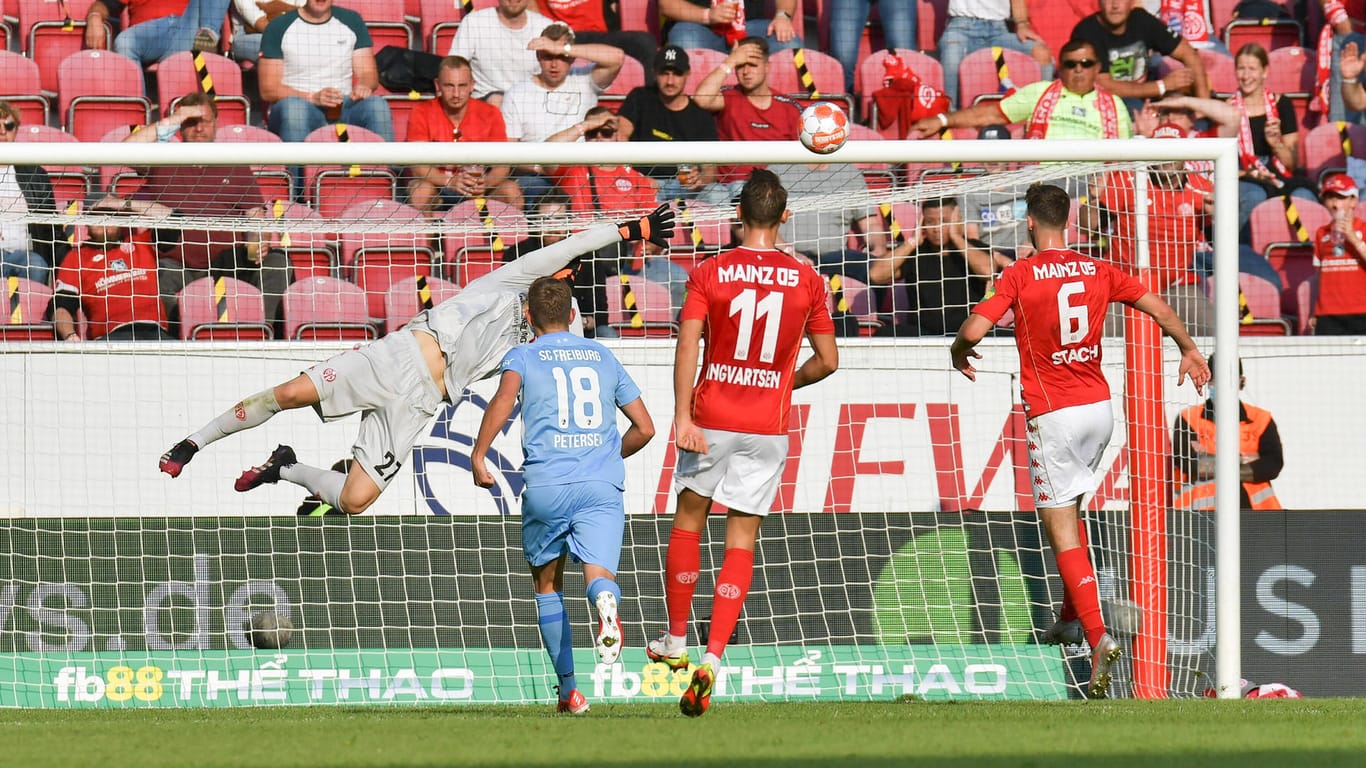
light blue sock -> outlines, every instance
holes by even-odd
[[[596,603],[598,596],[603,592],[609,592],[614,595],[617,605],[621,606],[622,594],[619,585],[614,580],[604,577],[598,577],[587,585],[586,593],[590,608],[590,615],[596,615],[597,610]]]
[[[572,629],[565,610],[562,592],[556,592],[547,594],[536,594],[538,620],[542,641],[551,659],[559,681],[561,699],[567,699],[571,690],[577,689],[572,652]]]

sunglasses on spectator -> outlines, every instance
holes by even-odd
[[[1096,66],[1098,61],[1090,59],[1081,59],[1079,60],[1061,60],[1061,66],[1065,69],[1069,69],[1090,68]]]
[[[18,126],[17,122],[13,120],[6,120],[0,123],[0,127],[3,127],[6,132],[12,132],[16,130]]]
[[[616,129],[608,127],[595,129],[585,132],[585,139],[606,138],[613,138],[616,134]]]

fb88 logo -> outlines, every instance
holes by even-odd
[[[131,700],[142,702],[154,702],[160,700],[164,692],[164,669],[151,665],[134,668],[123,665],[111,667],[102,678],[97,672],[88,674],[85,667],[62,667],[54,680],[58,701],[95,702],[106,699],[113,702],[125,702]]]

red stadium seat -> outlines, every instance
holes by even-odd
[[[282,299],[282,309],[286,338],[294,340],[343,340],[372,339],[377,337],[376,329],[369,321],[367,301],[364,291],[353,284],[339,279],[327,277],[315,277],[304,280],[297,280],[289,286]]]
[[[377,52],[387,47],[413,48],[418,47],[414,32],[405,19],[404,3],[393,0],[346,0],[345,7],[358,13],[363,19],[372,40],[372,51]]]
[[[790,96],[802,106],[819,100],[834,101],[843,105],[852,120],[853,116],[853,97],[845,91],[845,77],[842,65],[834,58],[813,48],[800,49],[811,81],[810,87],[802,83],[795,61],[797,50],[787,49],[773,53],[769,58],[769,84],[773,93]]]
[[[287,256],[295,281],[316,277],[332,277],[338,271],[338,259],[333,244],[335,237],[330,233],[336,227],[307,205],[292,202],[285,198],[268,199],[267,212],[272,221],[269,248],[282,250]]]
[[[1281,294],[1274,284],[1264,278],[1248,273],[1240,273],[1238,278],[1239,288],[1246,302],[1246,308],[1252,319],[1240,322],[1239,330],[1241,336],[1262,335],[1289,335],[1291,331],[1290,324],[1281,316],[1282,299]],[[1211,298],[1214,294],[1215,280],[1212,276],[1206,280],[1206,290]]]
[[[253,165],[252,169],[263,198],[267,200],[293,200],[293,178],[284,165]],[[281,141],[279,136],[263,128],[247,125],[220,125],[215,134],[215,141],[220,143],[229,142],[256,142],[277,143]]]
[[[614,112],[618,111],[626,96],[634,88],[645,85],[645,73],[643,65],[635,59],[629,56],[625,56],[620,70],[614,80],[599,97],[599,105],[606,107]]]
[[[1015,89],[1037,81],[1042,77],[1039,64],[1030,55],[1004,48],[983,48],[972,52],[965,56],[959,69],[959,104],[963,109],[981,100],[1002,98],[1010,89],[1000,75],[1001,70],[1000,63],[1004,64],[1008,74],[1008,81]]]
[[[709,49],[694,48],[687,49],[690,65],[690,69],[685,87],[685,92],[690,95],[695,94],[697,87],[710,72],[723,64],[727,54]],[[723,82],[723,86],[733,86],[737,84],[734,73],[729,73]]]
[[[83,141],[98,141],[112,129],[119,126],[144,125],[151,121],[151,105],[143,90],[143,72],[138,63],[111,51],[87,50],[73,53],[61,62],[58,71],[59,110],[68,131]]]
[[[667,286],[651,281],[641,276],[622,274],[609,279],[606,290],[608,324],[624,337],[667,337],[676,336],[678,329],[671,303],[671,296]]]
[[[1278,94],[1312,93],[1315,85],[1316,71],[1316,52],[1296,45],[1269,50],[1269,63],[1264,88]]]
[[[400,94],[382,93],[383,98],[390,109],[394,138],[396,142],[406,141],[408,123],[412,112],[419,104],[435,97],[414,91],[407,94]]]
[[[0,341],[54,341],[52,323],[44,318],[53,293],[51,288],[40,283],[15,276],[0,279],[4,292],[4,312],[0,314]]]
[[[178,52],[159,62],[157,73],[160,111],[163,116],[169,114],[181,98],[192,93],[206,92],[205,80],[201,73],[200,62],[212,85],[220,125],[247,125],[251,123],[250,104],[243,91],[240,65],[228,58],[214,53]]]
[[[620,4],[620,23],[622,31],[639,31],[648,33],[656,37],[656,42],[660,42],[661,27],[657,0],[631,0],[633,1]]]
[[[1256,251],[1265,255],[1268,247],[1274,244],[1309,244],[1319,227],[1330,222],[1331,217],[1326,208],[1317,202],[1300,198],[1286,196],[1269,198],[1256,206],[1253,210],[1250,219],[1251,238],[1250,245]],[[1298,220],[1297,227],[1292,220]]]
[[[1300,138],[1301,166],[1308,177],[1317,183],[1327,172],[1347,170],[1347,156],[1359,156],[1366,151],[1366,127],[1353,123],[1336,122],[1320,124],[1307,131],[1301,130]]]
[[[368,165],[319,167],[311,165],[305,167],[304,180],[307,199],[324,218],[336,219],[347,208],[357,202],[374,199],[394,199],[397,186],[396,176],[388,166]],[[309,142],[383,142],[382,136],[361,127],[338,123],[324,126],[310,133],[305,139]]]
[[[883,87],[884,68],[883,61],[892,53],[886,49],[874,52],[860,63],[855,74],[855,91],[860,99],[861,115],[872,115],[872,94]],[[901,58],[920,79],[923,84],[928,85],[942,92],[944,88],[943,68],[939,61],[923,53],[906,49],[896,49],[895,54]],[[869,125],[875,125],[870,118]]]
[[[73,53],[82,50],[88,10],[95,0],[71,0],[64,4],[47,0],[20,0],[20,41],[24,51],[38,64],[44,91],[55,93],[59,91],[58,74],[60,63]],[[106,21],[106,41],[112,41],[114,34],[112,26]]]
[[[49,175],[58,207],[63,210],[73,201],[80,201],[84,199],[89,190],[89,179],[83,167],[79,166],[63,166],[49,165],[44,167]],[[78,142],[76,138],[63,130],[45,125],[31,124],[24,124],[19,127],[16,142]]]
[[[464,14],[461,0],[420,0],[420,31],[421,43],[425,50],[436,55],[444,56],[449,52],[453,38]]]
[[[527,222],[521,210],[500,201],[481,199],[461,201],[443,216],[443,270],[444,276],[462,286],[479,275],[466,268],[465,257],[472,257],[471,265],[481,262],[501,262],[505,249],[525,238],[528,232]],[[488,250],[491,254],[486,258],[478,258],[478,249]],[[462,253],[470,248],[472,253]]]
[[[385,300],[385,332],[390,333],[398,329],[423,310],[437,306],[458,294],[461,288],[457,285],[434,276],[419,277],[415,276],[397,281],[390,285]]]
[[[1245,45],[1252,43],[1258,44],[1268,51],[1283,47],[1302,45],[1303,33],[1300,23],[1291,19],[1233,19],[1223,31],[1223,40],[1227,48],[1235,54]]]
[[[1205,69],[1212,93],[1226,95],[1237,91],[1237,83],[1234,58],[1208,49],[1198,49],[1197,52]],[[1186,65],[1172,57],[1164,57],[1157,68],[1158,75],[1163,76]]]
[[[841,275],[831,275],[826,277],[827,287],[827,304],[832,316],[850,315],[854,317],[858,326],[860,336],[872,336],[881,328],[883,323],[878,317],[877,308],[873,303],[873,295],[868,285],[858,280]]]
[[[42,93],[41,75],[37,63],[18,53],[0,49],[0,93],[0,99],[9,103],[19,111],[22,125],[48,125],[50,118],[50,102]]]
[[[260,290],[246,282],[225,276],[216,278],[206,277],[188,283],[176,296],[180,319],[180,338],[212,340],[267,340],[273,338],[272,329],[265,319],[263,298]]]
[[[343,230],[340,234],[340,254],[343,270],[349,272],[352,281],[366,293],[371,318],[377,319],[386,317],[385,300],[391,283],[407,278],[432,275],[434,255],[428,244],[427,219],[418,209],[390,200],[371,200],[357,203],[344,210],[338,222]]]

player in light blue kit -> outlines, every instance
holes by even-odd
[[[562,598],[563,569],[568,553],[583,564],[588,600],[600,616],[595,646],[601,662],[610,664],[619,657],[623,635],[616,611],[622,595],[614,577],[619,564],[624,525],[624,459],[640,450],[654,436],[654,426],[637,386],[608,348],[567,331],[573,318],[570,287],[561,280],[544,276],[531,284],[524,312],[537,338],[508,352],[501,362],[501,382],[483,417],[470,461],[475,484],[487,488],[495,484],[484,460],[494,438],[507,422],[520,394],[522,411],[525,491],[522,500],[523,549],[533,577],[541,636],[559,679],[558,712],[586,712],[590,706],[576,685],[572,654],[572,633]],[[632,425],[619,435],[615,412],[619,407]]]

